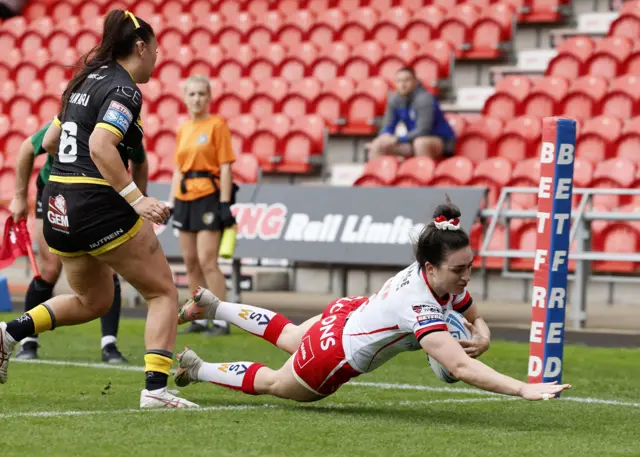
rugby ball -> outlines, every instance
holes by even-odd
[[[472,337],[471,333],[465,326],[466,319],[462,314],[452,310],[448,310],[444,312],[444,320],[450,333],[455,340],[471,339]],[[457,383],[459,380],[450,374],[448,370],[435,359],[428,355],[430,366],[437,378],[447,383]]]

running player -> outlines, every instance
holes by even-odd
[[[268,341],[292,355],[281,369],[274,370],[254,362],[205,363],[189,348],[177,356],[180,367],[174,378],[179,387],[194,382],[208,382],[239,390],[252,395],[267,394],[297,401],[316,401],[336,392],[340,386],[363,373],[371,372],[401,352],[423,350],[440,362],[453,376],[467,383],[488,391],[535,400],[547,399],[572,386],[552,384],[527,384],[499,373],[474,358],[488,348],[488,328],[478,317],[478,312],[467,290],[473,259],[468,237],[459,224],[460,210],[449,201],[435,210],[434,220],[423,229],[416,244],[416,262],[389,279],[378,292],[370,297],[349,297],[339,299],[329,305],[322,314],[296,327],[280,314],[247,305],[222,302],[206,289],[200,289],[180,310],[180,321],[188,321],[204,317],[227,320],[243,329]],[[443,311],[452,309],[463,312],[470,322],[468,326],[474,337],[464,343],[466,350],[451,336],[443,319]]]
[[[41,200],[44,187],[48,180],[54,158],[48,154],[46,162],[40,171],[36,183],[37,188],[35,212],[37,229],[36,238],[38,246],[38,260],[41,276],[33,279],[29,285],[25,298],[25,312],[52,298],[55,285],[60,277],[62,265],[58,257],[50,252],[43,235],[43,209]],[[16,163],[16,191],[9,207],[15,221],[27,217],[28,199],[28,185],[36,157],[47,152],[42,146],[43,139],[50,125],[50,122],[22,143]],[[128,363],[117,347],[117,338],[121,308],[121,286],[117,275],[113,275],[114,287],[114,298],[111,308],[101,319],[102,340],[101,338],[102,361],[109,363]],[[131,155],[133,181],[145,192],[146,188],[148,169],[144,148],[141,144]],[[16,359],[29,360],[38,359],[39,336],[31,336],[22,340],[20,350],[16,355]]]
[[[63,92],[61,113],[47,131],[43,145],[46,150],[57,150],[49,180],[42,195],[48,216],[44,219],[44,236],[51,251],[60,256],[69,283],[76,295],[59,295],[36,307],[9,323],[0,322],[0,383],[6,382],[9,358],[16,342],[59,326],[75,325],[90,321],[105,314],[113,301],[112,269],[139,291],[148,304],[147,324],[145,332],[145,367],[146,387],[141,391],[140,408],[191,407],[198,406],[167,391],[168,377],[172,363],[177,327],[176,305],[178,296],[169,265],[150,222],[164,223],[170,212],[162,202],[144,195],[126,172],[131,151],[140,145],[143,135],[140,117],[142,97],[137,84],[149,82],[157,57],[157,42],[151,26],[131,13],[114,9],[106,15],[101,43],[84,58],[84,64]]]

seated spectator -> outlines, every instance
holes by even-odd
[[[395,81],[397,93],[390,95],[387,106],[380,135],[366,146],[369,150],[369,158],[373,159],[381,155],[418,156],[428,156],[435,159],[440,157],[453,155],[455,144],[455,134],[444,116],[435,97],[423,87],[416,77],[414,70],[408,67],[404,67],[397,71]]]

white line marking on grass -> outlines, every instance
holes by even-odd
[[[619,406],[636,407],[640,408],[640,403],[634,402],[626,402],[615,400],[608,400],[592,398],[578,397],[561,397],[560,399],[564,401],[568,401],[581,403],[594,404],[610,405],[615,406]]]
[[[454,393],[480,395],[501,398],[510,398],[501,395],[473,388],[445,387],[436,387],[421,385],[371,382],[351,381],[344,386],[363,387],[370,387],[375,389],[392,390],[406,390],[423,391],[445,393]],[[117,365],[99,363],[88,363],[52,360],[22,360],[12,359],[13,362],[48,365],[69,366],[77,367],[139,372],[143,372],[145,367],[139,366]],[[597,404],[615,406],[640,407],[640,403],[636,402],[630,402],[581,397],[561,397],[560,400],[590,404]],[[5,417],[0,414],[0,418]]]
[[[277,408],[277,405],[272,405],[266,404],[264,405],[214,406],[214,407],[188,408],[170,408],[148,409],[137,409],[78,411],[51,411],[33,412],[11,413],[0,414],[0,419],[8,418],[31,417],[58,417],[77,416],[100,415],[135,414],[141,414],[165,412],[199,412],[222,411],[236,411],[260,409],[271,408]]]
[[[282,409],[285,405],[264,404],[262,405],[251,405],[221,406],[194,408],[175,408],[141,409],[103,410],[75,411],[50,411],[10,413],[0,414],[0,419],[5,419],[25,417],[37,417],[54,418],[97,415],[147,414],[150,413],[167,413],[176,412],[199,413],[215,411],[239,411],[265,409]],[[387,402],[382,405],[386,406],[418,406],[434,404],[455,403],[468,403],[492,401],[498,401],[503,399],[497,398],[485,398],[465,399],[449,399],[411,402],[412,401],[394,402]],[[303,409],[346,409],[352,407],[358,407],[375,406],[378,404],[371,402],[366,403],[324,403],[307,406]]]

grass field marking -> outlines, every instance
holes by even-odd
[[[195,408],[171,408],[149,409],[133,409],[111,410],[66,411],[21,412],[13,413],[6,413],[0,414],[0,419],[26,417],[58,417],[77,416],[123,414],[142,414],[174,411],[187,412],[231,411],[236,411],[260,409],[271,408],[276,408],[279,406],[266,404],[264,405],[248,405],[226,406],[219,406]]]
[[[263,409],[282,409],[287,405],[267,404],[261,405],[242,405],[193,408],[130,409],[114,410],[61,411],[21,412],[0,414],[0,419],[7,419],[25,417],[39,417],[54,418],[99,415],[146,414],[153,413],[185,412],[188,413],[199,413],[216,411],[239,411]],[[456,399],[448,399],[421,401],[386,402],[383,406],[419,406],[436,404],[455,403],[469,403],[493,401],[506,400],[501,398],[482,397],[484,398]],[[303,409],[346,409],[352,407],[363,407],[377,405],[373,402],[361,403],[323,403],[306,406]]]
[[[455,393],[481,395],[496,397],[502,397],[500,395],[478,389],[468,388],[444,387],[435,387],[419,385],[353,381],[346,384],[344,386],[363,387],[370,387],[375,389],[392,390],[413,390],[444,393]],[[144,367],[140,366],[115,365],[100,363],[86,363],[65,361],[49,360],[20,360],[12,359],[12,362],[49,365],[55,365],[114,370],[140,372],[144,371]],[[563,396],[561,400],[589,404],[597,404],[615,406],[640,407],[640,403],[582,397],[565,397]],[[0,414],[0,418],[5,417]]]

